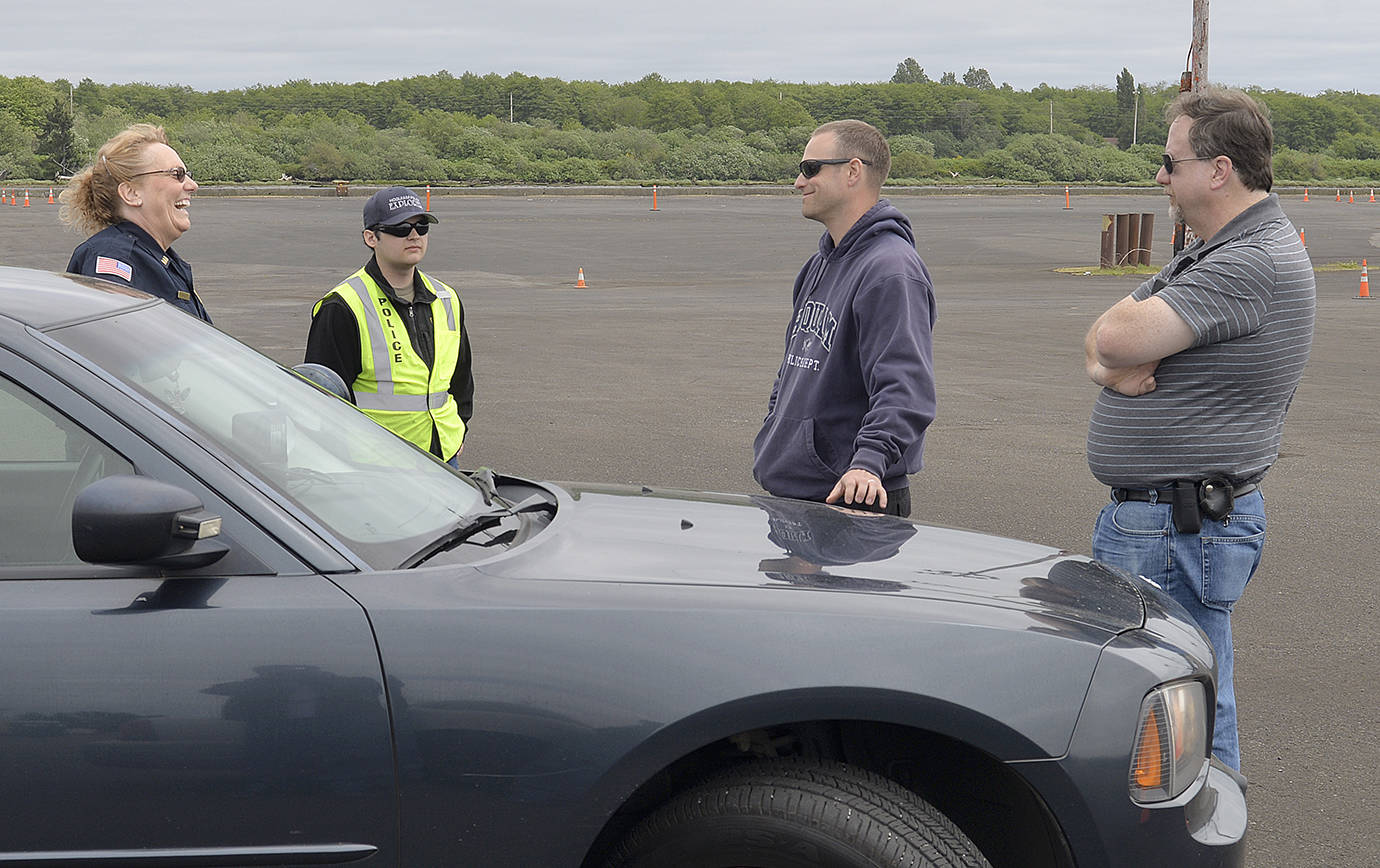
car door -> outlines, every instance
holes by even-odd
[[[88,397],[24,360],[0,348],[0,794],[0,863],[86,865],[397,864],[397,818],[390,726],[378,652],[365,613],[347,594],[288,550],[270,512],[235,508],[253,494],[235,489],[233,474],[213,463],[193,474],[197,449],[150,417],[133,426],[106,409],[119,398],[102,394],[93,378]],[[105,476],[134,473],[192,491],[207,510],[221,516],[228,555],[207,567],[182,571],[146,566],[96,566],[76,559],[71,540],[71,504],[81,488]]]

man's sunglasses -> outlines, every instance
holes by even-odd
[[[800,174],[807,179],[813,178],[827,165],[837,165],[849,163],[854,159],[858,159],[864,165],[871,165],[870,161],[860,158],[833,158],[829,159],[811,159],[803,160],[799,165]]]
[[[1162,165],[1167,175],[1172,175],[1174,170],[1175,163],[1179,162],[1212,160],[1216,157],[1207,157],[1173,158],[1166,153],[1162,155]]]
[[[373,227],[373,231],[383,233],[400,238],[406,238],[415,230],[419,236],[425,236],[429,231],[431,224],[425,220],[417,223],[406,223],[394,225],[380,225]]]
[[[147,171],[145,172],[135,173],[132,177],[137,177],[155,174],[160,174],[167,175],[173,178],[176,182],[181,183],[187,178],[191,176],[191,172],[184,167],[177,167],[173,168]]]

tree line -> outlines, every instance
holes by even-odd
[[[932,80],[914,58],[904,59],[889,82],[839,84],[665,80],[655,73],[621,85],[528,76],[445,72],[369,84],[315,83],[303,80],[231,90],[199,91],[184,86],[0,77],[0,185],[19,179],[46,181],[73,173],[113,133],[136,120],[161,124],[198,181],[226,183],[336,180],[447,184],[790,183],[809,134],[818,123],[848,116],[872,122],[887,134],[893,150],[892,184],[1049,183],[1151,184],[1168,130],[1162,112],[1178,91],[1177,83],[1137,84],[1125,68],[1110,86],[1016,90],[978,67]],[[1275,174],[1279,183],[1370,186],[1380,177],[1380,96],[1332,91],[1310,97],[1278,90],[1250,91],[1270,108],[1276,135]]]

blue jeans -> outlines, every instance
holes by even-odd
[[[1265,536],[1266,523],[1263,497],[1258,489],[1237,499],[1232,513],[1219,522],[1203,516],[1200,534],[1183,534],[1174,529],[1171,501],[1109,503],[1099,514],[1093,534],[1093,557],[1153,580],[1186,609],[1208,637],[1216,654],[1217,672],[1216,714],[1212,745],[1213,754],[1233,769],[1241,769],[1233,679],[1234,661],[1230,615],[1259,563]]]

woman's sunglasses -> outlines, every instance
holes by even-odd
[[[425,236],[429,231],[431,224],[425,220],[414,224],[408,223],[393,225],[380,225],[373,227],[373,231],[383,233],[400,238],[408,237],[414,229],[419,236]]]
[[[187,178],[191,176],[191,172],[184,167],[174,167],[176,168],[162,169],[136,173],[131,177],[137,177],[155,174],[160,174],[167,175],[173,178],[176,182],[181,183]]]

